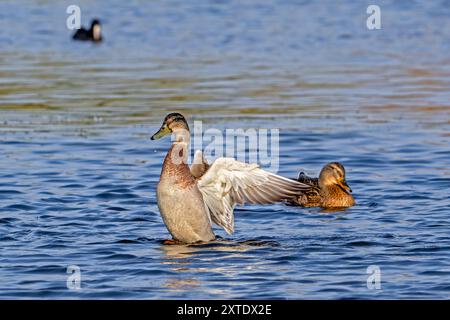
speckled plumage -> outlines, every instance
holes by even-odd
[[[307,176],[302,172],[301,172],[298,177],[297,181],[310,185],[311,189],[301,193],[297,198],[290,201],[291,204],[297,204],[305,207],[309,207],[320,206],[322,198],[320,194],[320,188],[318,182],[318,178],[311,178]]]
[[[297,205],[305,207],[314,207],[318,206],[326,208],[330,208],[349,207],[354,205],[355,201],[352,195],[347,192],[346,189],[351,193],[351,190],[346,183],[345,178],[345,169],[340,163],[335,162],[325,165],[321,172],[319,178],[313,178],[306,176],[302,171],[296,180],[311,186],[311,189],[301,193],[295,198],[287,202],[292,205]]]

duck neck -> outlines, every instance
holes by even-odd
[[[189,145],[190,141],[190,131],[187,129],[181,128],[177,129],[179,128],[175,129],[173,129],[172,136],[174,142],[173,143],[173,144],[180,143],[184,143],[188,145]]]
[[[184,142],[174,142],[168,151],[165,160],[173,166],[181,166],[186,165],[187,167],[188,152],[189,148],[189,144]]]
[[[172,176],[176,176],[180,174],[190,174],[190,170],[187,164],[188,157],[189,151],[189,142],[190,138],[189,131],[185,130],[181,131],[173,131],[173,138],[174,142],[168,151],[164,160],[163,167],[163,173],[166,173]]]

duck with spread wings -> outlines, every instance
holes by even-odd
[[[206,242],[216,239],[212,227],[212,222],[223,228],[230,235],[234,230],[234,216],[233,211],[236,204],[269,204],[293,198],[301,192],[308,190],[311,186],[263,170],[256,164],[249,164],[238,161],[232,158],[218,158],[210,165],[204,160],[200,151],[196,152],[197,163],[190,169],[187,163],[190,134],[188,125],[184,117],[178,113],[171,113],[165,117],[164,121],[159,131],[152,136],[153,141],[171,133],[174,137],[173,142],[163,162],[161,174],[157,189],[158,206],[164,222],[173,239],[163,242],[168,244]]]

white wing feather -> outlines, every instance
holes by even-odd
[[[198,187],[203,196],[204,203],[209,212],[212,221],[225,229],[227,233],[231,234],[234,230],[234,220],[233,209],[236,204],[252,203],[255,204],[267,204],[289,199],[310,188],[310,186],[301,183],[297,181],[285,178],[263,170],[256,164],[247,164],[236,160],[232,158],[218,158],[214,162],[202,177],[198,181]]]

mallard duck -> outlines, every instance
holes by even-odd
[[[307,176],[302,172],[298,176],[297,181],[311,186],[312,188],[307,191],[302,192],[295,198],[287,202],[293,205],[298,205],[306,207],[313,207],[318,206],[326,208],[350,207],[356,203],[351,193],[352,191],[345,179],[345,170],[342,164],[335,162],[331,162],[324,166],[320,173],[319,178],[311,178]]]
[[[102,41],[101,28],[100,23],[98,19],[94,19],[91,24],[91,28],[88,30],[84,28],[81,28],[77,30],[73,36],[74,41],[75,40],[90,41],[98,42]]]
[[[161,174],[157,189],[157,200],[159,209],[164,222],[173,239],[164,241],[165,244],[206,242],[216,239],[212,227],[212,222],[223,228],[228,234],[232,234],[234,230],[234,219],[233,210],[236,204],[267,204],[281,201],[295,197],[298,193],[310,189],[308,185],[263,170],[256,164],[247,164],[231,158],[219,157],[209,166],[200,151],[196,151],[196,157],[199,162],[198,166],[190,168],[187,164],[190,134],[188,125],[182,114],[172,113],[165,117],[164,121],[159,131],[152,136],[152,140],[158,139],[171,133],[173,137],[173,142],[163,162]]]

